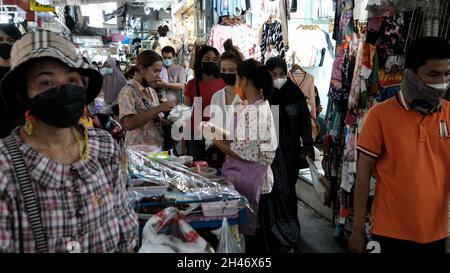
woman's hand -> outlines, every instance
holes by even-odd
[[[169,101],[165,102],[159,105],[159,108],[160,112],[167,112],[171,111],[176,104],[176,102],[172,101]]]

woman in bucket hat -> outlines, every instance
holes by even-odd
[[[125,252],[134,250],[137,240],[137,217],[127,203],[125,186],[120,174],[119,148],[110,135],[103,131],[95,129],[87,129],[78,123],[85,106],[93,101],[100,91],[102,84],[102,78],[99,72],[90,68],[89,64],[84,62],[71,42],[51,32],[38,32],[27,34],[13,46],[11,57],[11,70],[0,83],[1,91],[10,108],[26,115],[26,126],[16,128],[9,136],[0,142],[0,252],[59,252],[69,251],[92,252]]]

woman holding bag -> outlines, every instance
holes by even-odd
[[[252,59],[241,62],[237,68],[236,87],[242,89],[243,96],[247,103],[237,107],[236,128],[233,141],[223,140],[216,140],[212,141],[228,156],[222,168],[222,176],[231,178],[237,191],[247,198],[253,211],[247,210],[246,223],[240,227],[241,231],[246,237],[246,252],[251,253],[258,252],[256,241],[264,239],[258,224],[258,209],[261,196],[271,192],[274,180],[273,174],[270,166],[274,160],[277,147],[277,139],[274,122],[270,106],[268,102],[273,90],[273,80],[267,68],[259,62]],[[221,128],[215,128],[214,124],[206,123],[206,127],[212,127],[220,133]]]

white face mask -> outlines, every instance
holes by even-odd
[[[278,89],[281,89],[287,81],[287,77],[283,78],[279,78],[274,80],[274,87]]]
[[[450,83],[433,84],[427,84],[429,83],[425,84],[428,85],[428,86],[438,90],[447,90],[450,85]]]

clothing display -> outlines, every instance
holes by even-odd
[[[213,0],[213,9],[217,12],[219,16],[226,16],[228,15],[237,16],[241,14],[243,10],[247,10],[251,7],[247,6],[248,2],[244,0]]]
[[[270,55],[271,57],[275,56],[278,57],[285,58],[285,46],[283,40],[283,35],[281,27],[281,24],[278,20],[273,22],[267,22],[262,26],[261,33],[260,45],[261,51],[261,62],[265,64],[266,58],[266,54],[268,53],[270,54],[275,49],[276,53]]]
[[[305,71],[300,70],[296,70],[291,72],[290,76],[292,80],[299,88],[308,99],[311,106],[311,116],[315,118],[316,118],[316,112],[315,91],[314,76],[309,73]]]
[[[291,39],[289,42],[289,51],[286,55],[290,55],[295,52],[297,58],[298,64],[303,67],[322,66],[324,61],[325,55],[327,50],[332,51],[333,47],[329,37],[329,34],[320,29],[318,26],[298,26],[297,29],[291,29]]]
[[[256,41],[257,37],[256,33],[252,29],[250,25],[244,24],[239,25],[229,26],[217,25],[213,26],[211,31],[210,38],[210,45],[217,49],[221,55],[225,50],[223,46],[224,42],[229,39],[232,39],[233,43],[237,46],[244,56],[245,59],[256,58],[256,47],[260,47],[259,46]]]

